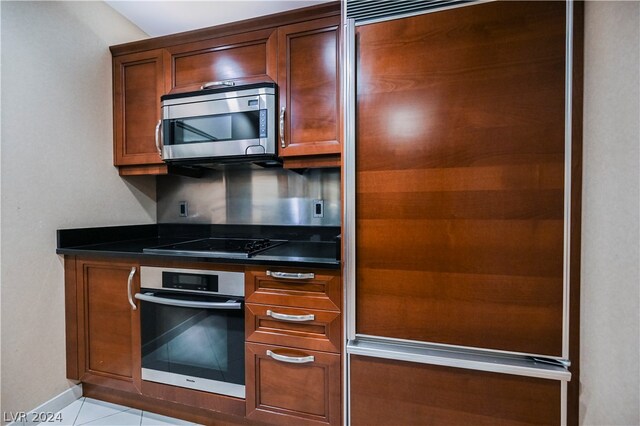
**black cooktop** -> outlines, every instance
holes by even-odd
[[[287,240],[260,239],[223,238],[204,238],[202,239],[189,241],[173,244],[153,247],[144,249],[143,253],[156,254],[212,257],[216,257],[220,256],[238,258],[249,258],[265,250],[278,246],[287,242]]]

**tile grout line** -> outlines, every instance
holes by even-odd
[[[79,409],[74,418],[73,425],[75,426],[80,413],[81,412],[83,407],[86,400],[85,396],[84,398],[83,396],[82,399],[81,405]]]
[[[115,415],[120,414],[134,410],[133,408],[128,407],[127,409],[120,411],[114,413],[94,419],[88,422],[83,423],[76,426],[78,426],[87,425],[92,423],[93,422],[107,418],[111,417]]]

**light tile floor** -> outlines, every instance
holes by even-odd
[[[39,424],[43,426],[54,425],[64,426],[83,425],[124,426],[183,425],[195,426],[196,424],[182,420],[164,416],[124,406],[83,397],[75,401],[56,414],[53,421]]]

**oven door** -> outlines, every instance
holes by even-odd
[[[243,398],[245,397],[244,374],[244,301],[242,297],[228,296],[209,296],[186,294],[169,291],[143,290],[134,296],[141,301],[141,325],[142,379],[172,385]]]

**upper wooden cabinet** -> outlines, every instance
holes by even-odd
[[[161,115],[160,102],[160,96],[168,92],[168,81],[165,64],[167,52],[161,48],[145,52],[135,53],[115,57],[113,63],[114,89],[114,164],[121,167],[121,174],[134,174],[138,171],[143,173],[154,172],[166,172],[166,166],[164,166],[155,142],[155,130]],[[144,168],[127,166],[147,166],[156,165],[151,169],[145,170]]]
[[[340,162],[341,143],[340,96],[340,2],[334,2],[313,7],[195,31],[140,41],[112,47],[114,88],[114,162],[122,175],[167,173],[167,167],[163,162],[156,146],[155,135],[157,125],[161,117],[160,97],[167,93],[178,93],[199,90],[206,82],[232,80],[239,84],[262,82],[278,82],[280,108],[284,108],[279,155],[286,158],[285,167],[296,168],[338,166]]]
[[[340,58],[339,38],[340,17],[336,16],[284,26],[278,29],[278,72],[280,127],[284,132],[280,134],[280,156],[284,157],[335,154],[341,153],[340,130]]]
[[[203,84],[213,81],[233,80],[240,84],[276,80],[277,60],[277,31],[273,28],[257,31],[175,46],[166,49],[171,53],[171,92],[182,92],[199,90]]]

